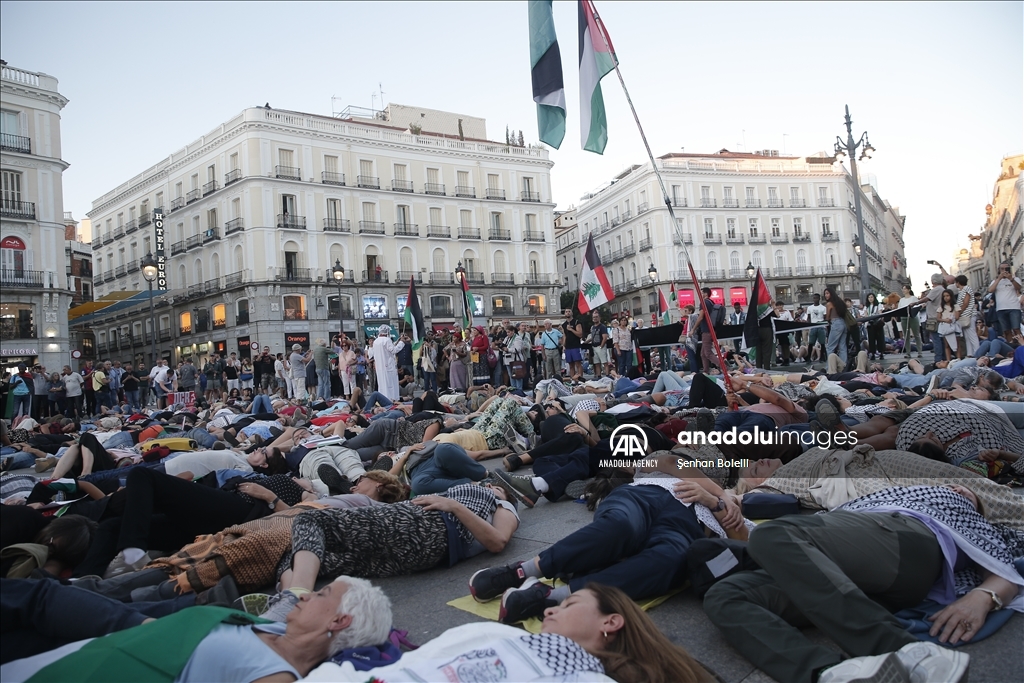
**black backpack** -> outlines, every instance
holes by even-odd
[[[723,305],[717,303],[713,305],[711,312],[711,321],[713,326],[717,328],[723,325],[725,321],[725,310]]]

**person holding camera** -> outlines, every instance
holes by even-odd
[[[1012,274],[1011,267],[1008,262],[1004,262],[999,265],[998,275],[988,288],[988,292],[994,294],[996,316],[999,330],[1009,343],[1012,339],[1014,334],[1020,329],[1022,314],[1020,300],[1022,285],[1021,281]]]

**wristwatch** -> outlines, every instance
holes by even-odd
[[[268,505],[271,510],[275,509],[276,505],[280,500],[280,497],[275,497],[275,499],[274,499],[268,503]]]
[[[994,605],[991,611],[998,611],[1004,607],[1003,601],[995,591],[993,590],[981,587],[972,588],[972,591],[978,591],[986,593],[990,596]]]
[[[718,512],[723,510],[726,506],[725,501],[720,497],[717,498],[718,502],[714,508],[710,508],[712,512]]]

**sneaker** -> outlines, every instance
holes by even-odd
[[[242,610],[249,614],[257,616],[267,611],[270,596],[263,593],[254,593],[242,596],[237,600],[241,605]]]
[[[882,655],[855,657],[844,661],[823,671],[818,678],[818,683],[909,683],[910,679],[906,669],[895,652]]]
[[[504,433],[505,440],[508,445],[516,454],[520,454],[526,452],[526,449],[521,438],[515,430],[510,427]]]
[[[829,431],[833,431],[840,423],[839,414],[834,404],[826,399],[821,399],[816,403],[815,408],[816,417],[822,429]]]
[[[715,416],[713,412],[706,408],[700,408],[695,415],[688,420],[688,427],[691,422],[694,426],[692,430],[706,433],[714,430],[715,424]]]
[[[35,464],[35,470],[37,473],[41,473],[53,468],[54,468],[58,460],[55,456],[46,456],[48,457],[36,459]],[[13,458],[9,461],[13,463]]]
[[[512,472],[521,468],[524,464],[518,454],[511,454],[503,457],[503,464],[507,472]]]
[[[367,470],[377,470],[390,471],[394,465],[393,459],[389,456],[380,456]]]
[[[540,494],[533,485],[531,477],[513,475],[496,470],[492,474],[496,477],[498,485],[504,489],[512,496],[524,504],[528,507],[532,508],[540,498]]]
[[[351,481],[343,475],[334,467],[324,462],[317,469],[317,477],[327,486],[330,496],[350,493],[352,485]]]
[[[267,609],[260,616],[261,618],[277,622],[285,622],[287,616],[299,601],[299,596],[287,589],[280,592],[276,596],[271,596],[267,604]]]
[[[143,568],[152,561],[148,553],[144,553],[140,559],[133,563],[128,563],[125,559],[123,549],[115,557],[108,566],[106,571],[103,576],[104,579],[110,579],[128,573],[137,571]]]
[[[525,574],[522,569],[522,563],[518,562],[500,567],[487,568],[478,571],[472,575],[469,581],[469,586],[471,594],[476,601],[483,603],[502,596],[508,589],[521,587],[526,579]]]
[[[542,617],[546,608],[556,606],[556,601],[549,599],[551,587],[541,582],[534,576],[525,581],[521,587],[507,589],[502,596],[499,612],[498,621],[509,625],[521,622],[532,617]]]
[[[586,480],[576,480],[569,483],[565,490],[565,495],[574,500],[583,499],[586,487],[594,479],[588,479]]]
[[[908,673],[911,683],[959,683],[967,680],[969,655],[962,651],[946,648],[931,642],[922,641],[906,645],[895,653]]]

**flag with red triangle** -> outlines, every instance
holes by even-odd
[[[614,290],[610,284],[602,264],[593,239],[593,234],[589,234],[583,262],[579,288],[578,305],[579,312],[584,314],[614,299]]]
[[[758,268],[750,300],[743,334],[746,347],[756,347],[758,340],[758,323],[772,312],[772,296],[760,268]]]
[[[662,325],[667,325],[671,324],[671,317],[669,311],[669,301],[665,296],[664,292],[659,287],[658,291],[659,299],[659,313]],[[672,295],[674,298],[674,285],[673,283]]]

